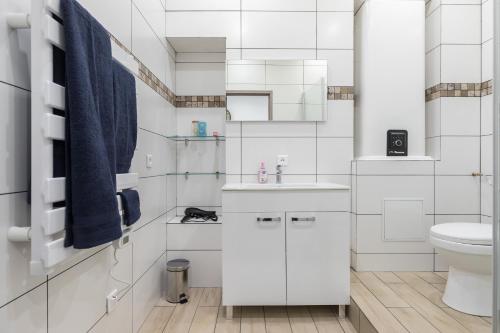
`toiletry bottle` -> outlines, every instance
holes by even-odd
[[[198,136],[199,132],[198,134],[198,121],[194,120],[192,122],[192,135],[194,136]]]
[[[207,123],[203,121],[199,121],[198,124],[198,136],[205,137],[207,134]]]
[[[264,162],[261,162],[260,165],[258,173],[258,182],[264,184],[262,183],[267,183],[267,177],[268,179],[267,171],[266,171]]]

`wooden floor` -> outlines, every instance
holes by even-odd
[[[351,272],[351,305],[349,309],[349,317],[353,325],[360,333],[384,332],[453,333],[492,333],[491,317],[481,317],[465,314],[452,309],[443,303],[441,299],[446,283],[447,273],[418,272]]]
[[[221,304],[221,288],[192,288],[190,301],[183,305],[174,305],[163,301],[154,308],[141,328],[140,333],[186,333],[190,332],[195,333],[294,333],[356,333],[355,329],[347,319],[337,319],[337,307],[234,307],[234,320],[226,320],[224,316],[225,312]]]
[[[163,301],[153,308],[139,333],[158,333],[162,332],[175,333],[238,333],[330,333],[377,333],[401,332],[422,333],[488,333],[492,332],[491,317],[480,317],[464,314],[447,307],[441,300],[447,277],[447,273],[417,272],[351,272],[351,305],[348,311],[349,319],[338,319],[336,307],[234,307],[234,320],[226,320],[221,302],[221,288],[192,288],[190,302],[183,305],[175,305]]]

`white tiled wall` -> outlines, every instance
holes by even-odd
[[[460,210],[473,215],[480,215],[483,222],[490,222],[491,214],[491,167],[493,150],[490,145],[492,132],[492,94],[481,97],[454,98],[442,97],[427,104],[428,126],[436,130],[427,133],[429,148],[439,153],[435,157],[441,160],[436,163],[436,171],[439,176],[436,182],[436,190],[442,198],[449,198],[449,202],[465,200],[467,210],[459,205],[451,206],[437,202],[437,213],[448,213]],[[481,83],[492,79],[492,65],[493,53],[491,47],[493,32],[493,20],[492,3],[484,1],[454,1],[443,3],[432,0],[427,3],[427,37],[434,42],[427,47],[428,60],[436,63],[435,69],[427,74],[427,87],[443,82]],[[470,191],[466,195],[453,191],[458,188],[467,187]],[[470,179],[471,172],[482,172],[482,178]],[[443,177],[454,175],[452,184]],[[440,57],[433,57],[432,54],[440,52]],[[440,78],[437,82],[434,77]]]
[[[352,254],[352,266],[358,270],[433,270],[434,258],[434,250],[427,240],[429,228],[435,223],[435,190],[434,161],[415,161],[359,160],[353,162],[352,195],[352,240],[351,244]],[[388,203],[403,205],[404,209],[394,208]]]
[[[0,308],[0,322],[2,325],[2,329],[8,332],[46,332],[47,324],[47,284],[43,284],[19,298],[13,300],[8,306],[4,306]]]
[[[133,245],[117,251],[118,264],[114,266],[113,247],[105,246],[81,253],[48,276],[35,277],[29,274],[30,249],[28,245],[9,243],[5,236],[9,226],[27,226],[29,222],[29,206],[27,202],[29,163],[28,130],[29,126],[30,94],[29,32],[8,29],[5,23],[6,12],[29,12],[30,0],[7,0],[0,3],[0,98],[4,105],[0,122],[4,138],[0,143],[0,206],[0,250],[0,332],[136,332],[151,308],[161,297],[163,275],[166,259],[166,221],[168,212],[175,213],[175,180],[166,176],[169,169],[175,168],[175,144],[171,150],[166,136],[175,135],[176,123],[175,108],[142,82],[137,79],[139,142],[132,168],[140,174],[139,190],[141,194],[142,216],[133,235]],[[164,82],[171,88],[175,89],[175,60],[169,56],[163,37],[165,30],[165,11],[161,0],[121,0],[103,1],[79,0],[118,40],[126,46]],[[120,290],[126,286],[110,277],[111,270],[114,277],[130,283],[133,287],[123,291],[117,308],[109,315],[105,315],[106,295],[115,288]],[[145,156],[153,152],[153,168],[145,169]]]
[[[353,31],[353,0],[329,1],[285,1],[281,0],[261,1],[251,1],[219,0],[208,3],[202,0],[186,1],[171,0],[166,2],[167,13],[166,36],[205,37],[227,37],[227,55],[229,59],[329,59],[329,85],[352,85]]]
[[[483,102],[481,97],[442,97],[426,103],[427,113],[427,127],[433,129],[427,132],[428,153],[434,152],[436,160],[436,223],[446,220],[449,215],[454,216],[455,221],[478,221],[481,213],[481,189],[483,181],[478,177],[472,177],[471,174],[480,172],[482,168],[481,162],[484,154],[492,153],[492,149],[488,151],[483,150],[481,137],[483,121],[491,125],[492,119],[488,121],[483,118]],[[448,1],[444,3],[432,0],[427,2],[427,38],[431,41],[426,48],[427,60],[434,65],[428,70],[426,88],[439,83],[480,83],[484,81],[482,75],[481,42],[485,33],[482,28],[482,4],[478,1]]]
[[[246,1],[221,0],[208,2],[199,0],[189,1],[166,0],[167,13],[166,34],[173,37],[226,37],[226,56],[228,60],[315,59],[328,59],[328,86],[353,86],[353,0],[333,1]],[[352,158],[353,124],[353,101],[328,101],[328,121],[303,123],[287,122],[272,123],[254,122],[231,122],[218,132],[226,134],[226,163],[221,166],[211,154],[214,147],[208,147],[209,151],[200,151],[202,144],[185,146],[183,142],[178,144],[178,173],[189,166],[195,170],[213,171],[217,168],[224,168],[227,176],[218,182],[208,176],[178,176],[178,211],[180,215],[187,204],[215,205],[220,206],[220,192],[214,191],[225,182],[255,182],[259,161],[265,161],[272,181],[274,177],[277,154],[289,154],[289,166],[284,169],[284,181],[306,182],[323,181],[334,181],[349,184],[350,162]],[[219,81],[197,79],[196,69],[210,73],[219,66],[206,56],[200,61],[184,54],[177,54],[177,95],[210,95]],[[220,283],[220,274],[212,268],[221,266],[218,251],[203,251],[191,247],[184,249],[169,249],[169,258],[174,254],[186,256],[196,263],[207,262],[202,270],[192,268],[192,284],[210,286],[215,282]],[[190,132],[192,119],[207,120],[209,127],[213,124],[224,124],[224,110],[194,109],[178,108],[178,134],[183,135]],[[264,81],[265,71],[255,82]],[[200,272],[205,272],[206,278],[199,279]],[[193,80],[205,83],[198,86]],[[224,85],[220,94],[226,94]],[[206,118],[212,112],[218,114]],[[188,64],[196,61],[203,64]]]
[[[323,123],[273,123],[231,122],[227,124],[228,140],[226,173],[234,182],[256,182],[259,163],[263,161],[272,180],[275,174],[277,155],[289,155],[289,165],[283,168],[283,181],[288,182],[301,181],[318,181],[319,175],[350,175],[350,164],[353,157],[352,118],[352,101],[328,101],[329,112],[339,120],[333,124],[333,120]],[[341,114],[344,106],[350,111],[346,116]]]

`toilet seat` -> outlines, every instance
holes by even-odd
[[[436,246],[451,251],[469,254],[482,255],[492,255],[492,225],[488,224],[470,223],[447,223],[435,225],[430,229],[430,237],[431,243]]]
[[[465,244],[478,245],[492,245],[492,225],[488,224],[472,223],[446,223],[435,225],[431,227],[430,234],[435,237],[441,239]]]

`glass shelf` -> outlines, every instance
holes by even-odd
[[[182,141],[186,142],[195,141],[214,141],[218,142],[221,141],[225,141],[225,136],[170,136],[169,139],[176,141]]]
[[[195,221],[188,221],[184,223],[181,223],[183,216],[177,216],[166,223],[171,224],[177,224],[184,225],[197,224],[212,225],[221,224],[222,222],[222,216],[220,215],[218,215],[218,221],[213,221],[209,220],[201,222]]]
[[[190,176],[214,176],[218,178],[219,177],[226,174],[225,172],[214,172],[210,173],[192,172],[184,172],[182,173],[167,173],[167,175],[173,175],[184,176],[187,178]]]

